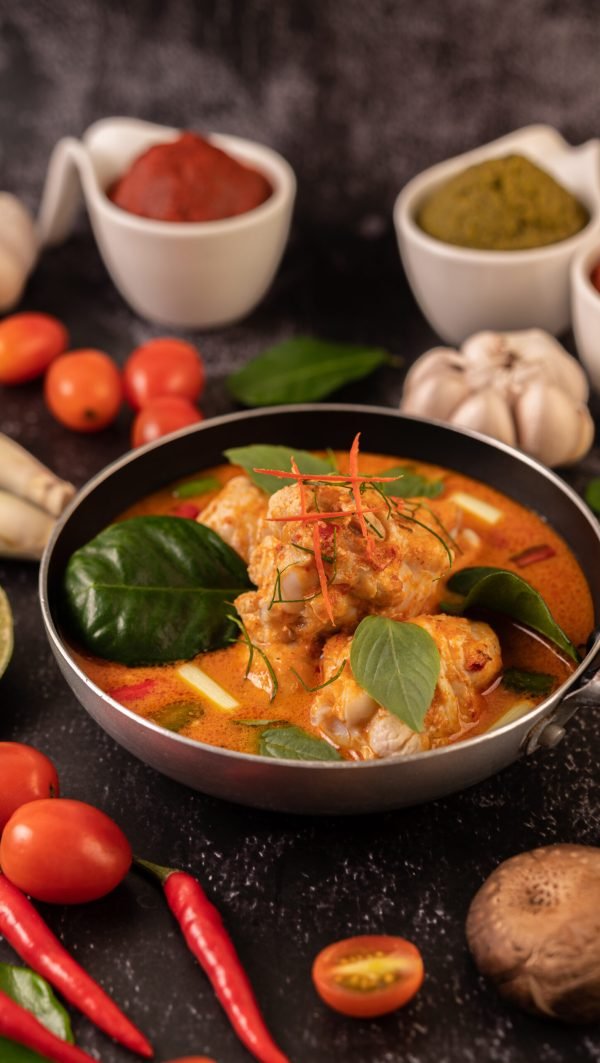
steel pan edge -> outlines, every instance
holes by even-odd
[[[177,781],[211,795],[260,808],[292,813],[337,814],[381,811],[418,804],[469,787],[508,766],[519,756],[525,739],[534,724],[547,717],[574,686],[594,654],[589,655],[566,684],[527,716],[494,732],[457,745],[410,757],[349,765],[278,761],[219,749],[173,735],[107,698],[75,665],[55,625],[48,581],[57,544],[82,503],[115,473],[156,450],[165,452],[185,440],[216,428],[235,429],[226,445],[233,446],[252,441],[276,442],[262,431],[240,440],[239,429],[259,419],[272,426],[272,418],[286,417],[287,436],[278,430],[278,441],[295,444],[292,423],[297,415],[326,415],[329,434],[335,414],[371,420],[392,418],[399,426],[444,432],[456,444],[437,456],[437,463],[465,471],[465,463],[455,456],[457,451],[475,445],[501,453],[539,475],[579,511],[574,517],[591,532],[600,553],[600,535],[577,496],[557,477],[536,462],[509,447],[475,433],[406,417],[385,408],[320,404],[315,407],[287,407],[226,416],[202,423],[119,460],[88,482],[61,519],[46,550],[40,570],[40,594],[45,627],[54,654],[65,679],[84,708],[111,737],[139,759]],[[436,458],[407,450],[407,443],[390,439],[375,445],[368,441],[364,448],[434,462]],[[198,453],[187,470],[169,462],[169,471],[160,474],[160,485],[217,462]],[[137,496],[128,498],[130,503],[156,488],[139,482]],[[600,586],[592,586],[592,573],[586,572],[598,610]],[[515,498],[511,485],[494,483],[493,476],[490,482]],[[118,504],[114,514],[99,522],[98,530],[128,504]],[[304,443],[315,450],[325,443]],[[571,537],[562,533],[572,547]]]

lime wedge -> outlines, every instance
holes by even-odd
[[[13,647],[13,619],[8,599],[3,589],[0,586],[0,675],[1,677],[8,665],[12,655]]]

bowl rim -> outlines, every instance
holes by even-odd
[[[125,466],[177,439],[209,430],[212,426],[234,424],[241,420],[258,420],[262,417],[296,411],[308,413],[341,411],[366,413],[443,428],[454,434],[473,439],[500,450],[530,466],[557,487],[576,507],[589,525],[600,545],[600,526],[577,493],[555,473],[527,454],[478,431],[448,425],[441,421],[402,413],[393,408],[349,403],[305,403],[247,410],[221,415],[187,427],[122,455],[95,474],[76,494],[56,523],[41,559],[38,585],[40,604],[46,635],[54,651],[92,694],[114,710],[135,724],[175,743],[219,757],[238,760],[244,764],[268,765],[270,769],[293,767],[300,771],[323,770],[333,772],[347,770],[369,772],[394,764],[437,759],[455,755],[467,746],[471,749],[482,746],[499,737],[522,727],[525,720],[529,723],[527,735],[548,710],[549,706],[559,704],[566,692],[573,688],[595,660],[600,646],[600,634],[570,677],[538,705],[518,718],[472,738],[439,748],[392,758],[383,758],[366,761],[300,761],[266,757],[219,747],[169,731],[119,703],[99,688],[86,674],[74,660],[54,621],[48,593],[48,572],[54,549],[63,529],[76,511],[80,503],[92,493],[98,485]]]
[[[269,146],[235,134],[212,132],[198,134],[225,151],[241,163],[253,166],[269,179],[273,192],[263,203],[241,214],[227,218],[193,222],[177,222],[148,218],[127,211],[112,202],[100,182],[89,146],[90,139],[97,130],[116,124],[126,124],[165,135],[165,139],[156,143],[168,143],[186,130],[125,116],[115,116],[101,119],[91,124],[85,131],[78,145],[85,158],[86,195],[92,198],[94,207],[122,227],[170,239],[180,237],[187,239],[230,234],[258,226],[284,211],[294,201],[297,189],[296,175],[289,162],[278,152]],[[147,149],[141,149],[137,156]]]
[[[554,127],[540,124],[520,128],[486,143],[431,165],[411,178],[398,194],[394,202],[393,217],[396,230],[415,245],[439,258],[476,266],[484,265],[505,268],[515,264],[532,265],[540,261],[551,260],[576,251],[580,243],[589,241],[591,234],[600,234],[600,173],[597,178],[596,200],[594,204],[584,202],[590,213],[589,220],[583,228],[565,239],[538,247],[512,250],[506,249],[499,250],[470,248],[447,243],[429,235],[417,225],[414,215],[416,202],[432,188],[468,166],[490,158],[500,157],[497,151],[506,144],[506,152],[527,154],[525,137],[544,131],[553,137],[564,153],[577,152],[583,145],[574,146],[568,143]]]

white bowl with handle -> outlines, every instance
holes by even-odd
[[[586,248],[574,257],[571,268],[571,287],[573,326],[578,353],[587,371],[594,388],[600,392],[600,291],[592,284],[591,277],[592,271],[600,262],[600,239],[592,246]]]
[[[216,328],[241,319],[257,305],[269,289],[281,259],[289,233],[296,188],[294,172],[284,158],[266,146],[234,136],[211,134],[207,139],[245,165],[261,170],[274,189],[265,203],[239,216],[207,222],[168,222],[139,217],[114,205],[105,192],[148,147],[177,139],[181,130],[135,119],[118,117],[102,119],[90,126],[80,140],[68,136],[58,142],[51,157],[38,218],[38,230],[41,246],[52,246],[67,239],[83,196],[100,253],[116,288],[136,312],[157,323],[187,328]]]
[[[569,270],[573,256],[583,248],[600,242],[600,139],[593,139],[578,147],[570,146],[554,128],[543,125],[532,125],[430,168],[412,179],[399,194],[394,206],[394,222],[401,258],[414,295],[429,323],[446,342],[458,345],[468,336],[481,330],[507,331],[538,327],[556,335],[565,331],[571,322]],[[423,200],[451,177],[472,165],[511,154],[522,154],[549,173],[588,208],[590,220],[583,230],[568,239],[542,247],[524,250],[479,250],[447,244],[428,235],[417,224],[416,215]]]

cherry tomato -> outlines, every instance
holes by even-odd
[[[120,828],[106,814],[81,801],[60,798],[32,801],[16,810],[5,826],[0,843],[0,865],[10,882],[39,901],[63,904],[82,903],[102,897],[116,887],[126,874],[131,864],[132,856],[130,845]]]
[[[0,383],[7,385],[20,384],[41,375],[55,358],[65,351],[68,344],[68,332],[61,322],[52,316],[41,313],[19,313],[5,318],[0,324]]]
[[[367,935],[345,939],[328,946],[319,953],[313,965],[312,975],[316,990],[326,1004],[345,1015],[368,1018],[386,1014],[406,1004],[416,993],[422,984],[424,973],[422,957],[415,946],[400,937]]]
[[[132,352],[124,366],[124,383],[125,397],[132,407],[137,410],[156,398],[166,396],[179,396],[195,403],[203,391],[205,378],[204,366],[198,351],[193,345],[178,339],[164,338],[149,341]]]
[[[31,746],[15,742],[0,742],[0,833],[14,812],[22,805],[41,798],[59,797],[59,784],[58,776],[54,766],[47,756]]]
[[[92,432],[100,430],[110,424],[118,414],[122,399],[122,383],[118,368],[108,355],[98,350],[83,349],[66,353],[55,360],[48,369],[45,380],[45,399],[50,412],[65,426],[78,432]]]
[[[153,441],[186,426],[203,420],[203,415],[193,404],[186,399],[176,396],[164,396],[152,400],[139,411],[133,423],[132,430],[132,446],[136,447]]]

